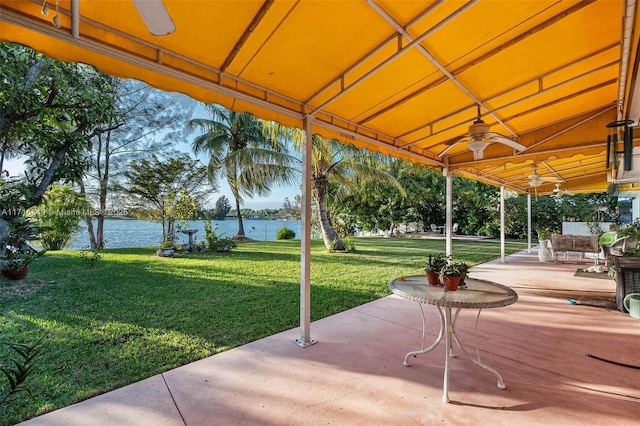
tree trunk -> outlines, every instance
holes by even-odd
[[[92,250],[98,248],[96,241],[93,224],[90,209],[88,209],[84,219],[86,223],[90,241],[90,246]],[[80,181],[80,193],[86,198],[86,192],[85,188],[84,181]]]
[[[240,237],[245,237],[245,235],[242,216],[240,210],[240,203],[238,199],[239,198],[235,198],[238,224],[238,231],[237,236]]]
[[[107,193],[108,173],[105,173],[99,181],[100,192],[99,195],[99,210],[96,216],[97,220],[97,229],[96,242],[99,248],[104,248],[104,223],[106,207]]]
[[[331,221],[330,216],[325,204],[326,185],[323,185],[323,180],[314,181],[315,196],[320,218],[320,225],[324,243],[326,248],[331,250],[341,251],[345,250],[344,244],[333,227]]]
[[[30,201],[25,204],[25,209],[39,205],[40,205],[43,200],[44,194],[53,182],[54,176],[67,152],[69,147],[65,144],[55,153],[48,168],[43,175],[42,179],[32,196]]]
[[[167,233],[166,237],[165,242],[175,242],[176,238],[175,231],[175,222],[174,218],[169,218],[167,222]]]

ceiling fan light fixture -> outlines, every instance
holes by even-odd
[[[472,152],[473,150],[474,160],[480,160],[484,158],[484,149],[491,143],[484,141],[473,141],[467,143],[467,146]]]

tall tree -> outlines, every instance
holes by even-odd
[[[109,122],[103,125],[92,140],[93,144],[90,159],[91,167],[83,182],[82,189],[97,205],[96,214],[86,216],[91,248],[104,248],[104,222],[110,185],[112,181],[117,182],[122,176],[130,161],[147,158],[153,153],[157,155],[176,155],[175,143],[185,139],[185,123],[191,116],[196,102],[183,95],[163,92],[136,80],[124,80],[114,78],[112,97],[117,113],[112,116]],[[95,229],[92,219],[96,219]]]
[[[236,113],[214,104],[206,104],[206,109],[211,118],[197,118],[189,121],[189,126],[193,131],[200,129],[203,133],[195,137],[192,147],[195,154],[204,153],[208,155],[208,173],[209,181],[214,187],[218,186],[219,179],[225,178],[235,199],[238,224],[237,236],[241,238],[245,236],[241,206],[245,197],[268,196],[273,185],[293,183],[300,173],[295,167],[297,160],[288,153],[286,143],[282,138],[269,136],[264,130],[264,123],[248,113]]]
[[[130,169],[124,173],[125,178],[122,184],[117,184],[116,188],[128,197],[131,208],[138,218],[157,222],[162,224],[162,243],[173,243],[175,239],[175,221],[188,219],[196,214],[199,205],[205,202],[208,191],[206,187],[206,168],[200,165],[198,161],[184,155],[163,161],[154,156],[149,160],[145,159],[130,163]]]
[[[453,203],[453,218],[455,222],[459,223],[459,228],[462,234],[469,234],[497,236],[499,232],[499,217],[500,195],[499,188],[473,180],[464,178],[459,176],[454,176],[452,193],[454,194]],[[494,218],[497,222],[497,227],[490,226],[495,223]]]
[[[229,212],[231,210],[231,206],[229,201],[227,197],[223,195],[217,199],[214,212],[213,213],[213,218],[217,220],[224,220],[226,216]]]
[[[336,250],[345,250],[344,244],[338,235],[333,225],[330,211],[328,207],[329,203],[341,204],[350,197],[358,194],[358,188],[362,187],[366,182],[375,182],[392,185],[400,192],[404,191],[396,179],[380,167],[383,162],[389,159],[375,153],[358,149],[351,145],[345,145],[334,139],[325,139],[318,135],[312,135],[312,187],[313,197],[316,204],[320,220],[320,226],[325,246]]]
[[[42,203],[45,193],[54,182],[78,182],[87,167],[84,155],[91,145],[90,141],[97,127],[108,121],[114,110],[112,100],[107,94],[110,90],[110,78],[90,66],[53,60],[26,47],[10,43],[0,43],[0,210],[12,212],[0,219],[0,251],[4,250],[4,242],[9,230],[8,221],[12,221],[26,210]],[[4,179],[3,162],[6,157],[24,157],[25,171],[19,178],[8,181]]]
[[[0,43],[0,133],[0,159],[18,155],[25,158],[26,172],[13,187],[7,186],[3,189],[15,189],[22,195],[17,198],[23,210],[42,203],[44,194],[54,181],[78,181],[88,166],[83,155],[91,146],[91,139],[100,125],[108,121],[114,111],[112,99],[108,94],[111,90],[112,79],[89,66],[53,60],[26,47],[10,43]],[[2,201],[16,201],[16,196],[2,196]]]

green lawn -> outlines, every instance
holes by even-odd
[[[233,252],[187,254],[172,258],[156,257],[153,248],[107,250],[94,268],[86,268],[77,251],[50,252],[31,266],[28,281],[0,281],[0,328],[3,341],[30,342],[43,334],[47,335],[36,368],[28,380],[33,395],[24,394],[0,408],[0,424],[12,424],[228,349],[298,326],[299,310],[300,241],[273,241],[241,243]],[[388,282],[398,276],[422,273],[429,252],[444,252],[444,241],[406,238],[356,238],[356,253],[328,253],[319,239],[312,242],[312,264],[311,317],[315,320],[388,295]],[[454,253],[471,265],[499,257],[500,248],[497,242],[454,242]],[[7,365],[10,357],[5,344],[0,349],[0,364]],[[523,250],[523,245],[508,244],[507,253]],[[3,376],[0,385],[8,386]]]

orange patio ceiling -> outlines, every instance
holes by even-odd
[[[89,63],[112,75],[141,79],[163,90],[183,92],[204,102],[216,102],[236,111],[249,111],[262,118],[301,128],[304,116],[313,116],[313,131],[359,146],[400,157],[521,192],[535,191],[528,183],[534,163],[545,177],[553,177],[574,192],[605,191],[609,183],[605,164],[607,123],[623,119],[638,121],[640,110],[637,85],[638,7],[635,1],[621,0],[578,1],[404,1],[386,0],[216,1],[162,0],[177,30],[169,35],[155,36],[148,31],[132,0],[59,0],[60,28],[51,25],[57,3],[49,0],[49,16],[41,15],[43,0],[0,0],[0,41],[19,42],[58,59]],[[464,137],[475,119],[477,106],[490,129],[527,147],[522,153],[495,141],[485,149],[483,160],[475,160],[466,143],[450,144]],[[546,182],[535,189],[538,194],[550,193],[556,185]],[[438,155],[449,146],[446,156]]]

